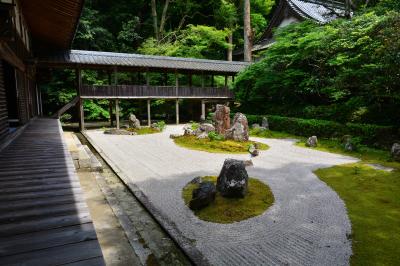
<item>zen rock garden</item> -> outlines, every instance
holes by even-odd
[[[123,126],[125,127],[123,128],[116,128],[108,129],[104,131],[104,134],[115,135],[138,135],[151,134],[161,132],[164,130],[165,126],[165,122],[161,121],[157,123],[152,123],[149,127],[145,127],[141,126],[141,122],[140,121],[135,115],[131,113],[128,117],[128,124]]]

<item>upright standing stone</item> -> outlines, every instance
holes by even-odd
[[[214,115],[215,127],[215,131],[219,134],[220,134],[224,135],[226,130],[228,130],[230,127],[230,108],[224,105],[219,105],[219,103],[216,107],[216,110]]]
[[[391,149],[391,155],[394,160],[400,162],[400,144],[396,143],[394,143]]]
[[[139,129],[141,128],[141,125],[139,119],[138,120],[134,114],[130,114],[129,117],[129,126],[130,128]]]
[[[247,141],[249,138],[249,130],[248,123],[247,119],[245,115],[241,113],[236,113],[233,120],[233,125],[230,129],[226,131],[225,136],[226,139],[232,139],[236,141]]]
[[[242,198],[247,194],[248,180],[249,178],[246,170],[244,161],[232,159],[225,159],[223,166],[217,180],[217,189],[221,194],[222,196],[227,197]]]
[[[318,143],[318,141],[317,136],[311,136],[313,137],[309,137],[306,142],[306,146],[309,147],[317,147]]]
[[[268,118],[267,117],[263,117],[261,127],[266,128],[264,129],[269,129],[269,125]]]

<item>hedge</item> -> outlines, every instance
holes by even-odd
[[[261,124],[263,116],[268,118],[269,126],[271,130],[280,131],[300,136],[308,137],[314,135],[323,138],[336,138],[345,135],[350,135],[354,137],[358,137],[362,143],[378,147],[388,147],[400,139],[399,136],[399,129],[391,126],[383,126],[367,124],[361,124],[349,123],[343,124],[336,122],[324,120],[310,119],[305,119],[272,115],[247,115],[249,126],[256,123]]]

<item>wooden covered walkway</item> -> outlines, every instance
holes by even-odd
[[[0,152],[0,265],[104,265],[103,257],[92,222],[71,157],[63,140],[62,130],[57,119],[35,119],[13,143]]]

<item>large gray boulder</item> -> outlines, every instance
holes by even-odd
[[[216,189],[215,185],[211,182],[206,181],[199,184],[199,187],[193,190],[192,195],[192,199],[189,203],[189,208],[193,210],[198,210],[203,208],[207,206],[212,203],[215,199],[216,193]]]
[[[140,120],[136,118],[137,117],[133,114],[130,114],[129,117],[129,127],[135,129],[140,129],[141,127]]]
[[[222,105],[218,104],[217,106],[216,104],[216,110],[214,114],[215,131],[219,134],[224,135],[226,130],[228,130],[230,127],[230,108],[224,105]]]
[[[230,129],[226,131],[225,136],[226,139],[232,139],[236,141],[245,141],[249,140],[249,130],[248,123],[247,119],[245,115],[241,113],[236,113],[233,119],[233,125]]]
[[[221,195],[225,197],[242,198],[246,196],[248,185],[248,181],[249,177],[245,168],[246,166],[244,161],[232,159],[225,159],[223,166],[217,180],[217,189],[221,194]]]
[[[313,137],[309,137],[306,142],[306,146],[309,147],[317,147],[318,145],[318,141],[317,136],[311,136]]]
[[[394,143],[391,149],[391,155],[394,160],[398,162],[400,162],[400,144],[396,143]]]

